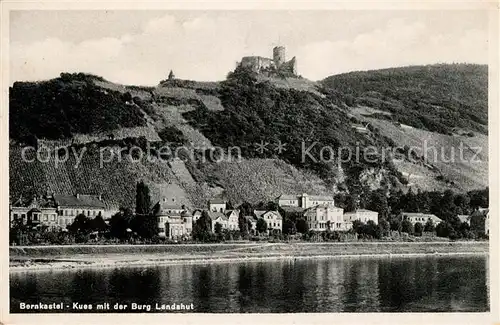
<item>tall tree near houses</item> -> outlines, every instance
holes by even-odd
[[[136,190],[136,214],[139,215],[148,215],[150,212],[151,203],[149,187],[141,180],[137,185]]]

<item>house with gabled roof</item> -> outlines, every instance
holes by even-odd
[[[279,211],[269,210],[254,210],[254,214],[257,219],[257,220],[261,218],[266,222],[268,231],[277,230],[281,232],[282,230],[283,223],[283,219]]]
[[[352,222],[348,221],[344,219],[343,209],[328,204],[324,204],[311,207],[305,210],[304,215],[305,220],[307,223],[310,230],[319,231],[324,231],[328,230],[335,231],[346,231],[352,228]]]
[[[307,209],[313,206],[322,205],[329,205],[334,206],[334,200],[333,196],[325,195],[308,195],[307,192],[299,195],[283,194],[276,199],[279,206],[282,207],[299,207],[303,209]]]
[[[22,196],[12,203],[10,207],[10,215],[11,227],[17,222],[33,227],[47,227],[51,229],[58,228],[57,207],[52,196],[34,196],[33,198],[25,199]]]
[[[401,220],[407,220],[411,222],[414,227],[416,223],[420,223],[425,226],[425,225],[430,219],[436,227],[440,222],[441,224],[442,220],[433,214],[429,214],[410,212],[402,212],[401,215]]]
[[[193,217],[186,207],[177,202],[175,198],[163,198],[155,204],[152,209],[153,213],[157,220],[159,231],[159,236],[175,240],[186,238],[191,236],[193,227]]]
[[[209,211],[213,211],[224,212],[226,209],[226,201],[220,198],[215,198],[208,201],[208,205]]]
[[[224,213],[227,218],[227,229],[230,230],[239,230],[239,219],[240,211],[236,209],[232,210],[226,210]]]
[[[378,212],[365,209],[357,209],[357,210],[350,212],[348,212],[344,213],[344,217],[345,221],[352,222],[356,220],[358,220],[364,223],[366,223],[371,220],[372,221],[376,224],[378,224]]]
[[[211,221],[211,226],[212,232],[215,232],[215,227],[217,223],[221,224],[222,228],[223,229],[227,229],[228,219],[228,218],[223,212],[217,211],[208,211],[208,216],[210,217]]]
[[[474,211],[473,212],[470,217],[470,223],[471,231],[472,231],[478,234],[482,234],[489,235],[489,218],[490,212],[489,208],[479,208]]]

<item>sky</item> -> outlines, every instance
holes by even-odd
[[[272,48],[278,44],[285,46],[287,59],[296,55],[299,75],[312,80],[319,80],[331,75],[346,72],[412,65],[461,62],[488,64],[488,15],[486,11],[433,10],[421,11],[339,11],[110,11],[10,11],[10,81],[33,81],[54,78],[62,72],[83,72],[95,74],[113,82],[138,85],[155,85],[166,78],[171,68],[178,78],[203,81],[223,80],[243,56],[252,55],[272,57]]]

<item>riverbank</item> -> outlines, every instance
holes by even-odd
[[[78,269],[86,267],[115,267],[180,264],[199,264],[221,262],[232,262],[277,259],[370,257],[386,256],[393,257],[436,255],[487,255],[489,250],[489,243],[484,241],[479,242],[471,241],[455,242],[379,242],[285,243],[250,243],[228,244],[186,244],[164,245],[79,245],[57,246],[24,246],[10,247],[10,272],[22,271],[64,269]]]

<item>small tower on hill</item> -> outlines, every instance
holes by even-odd
[[[175,79],[175,75],[171,69],[168,76],[168,80],[173,80]]]

